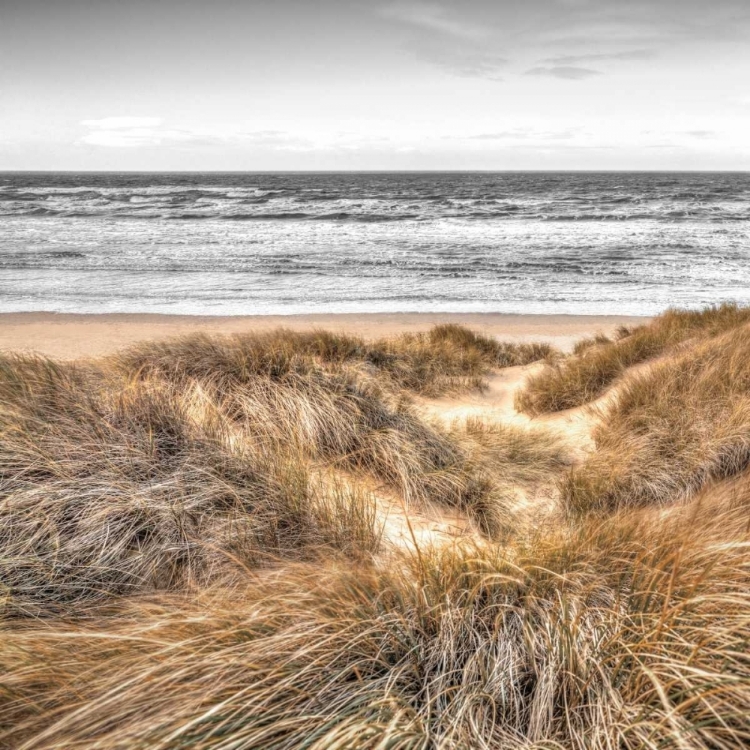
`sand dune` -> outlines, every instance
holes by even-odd
[[[698,314],[674,312],[614,340],[589,341],[568,358],[544,346],[503,346],[510,335],[536,335],[507,321],[494,339],[454,325],[380,342],[319,332],[161,340],[166,328],[147,328],[151,340],[108,357],[77,362],[0,355],[1,481],[0,628],[6,644],[0,651],[0,747],[54,748],[195,747],[278,747],[345,747],[542,747],[746,747],[750,681],[745,647],[750,629],[747,553],[750,312],[725,306]],[[115,349],[125,340],[121,336],[78,342],[79,355]],[[48,333],[23,341],[25,351],[63,350]],[[524,413],[531,380],[540,394],[571,393],[576,398],[540,400]],[[65,336],[92,324],[104,336],[108,321],[62,322]],[[570,329],[550,327],[563,343]],[[538,407],[574,402],[566,411]]]

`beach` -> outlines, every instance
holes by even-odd
[[[0,120],[0,750],[750,750],[750,140],[750,0],[618,2],[612,0],[285,2],[174,0],[146,3],[30,0],[4,4],[0,32],[9,101]]]
[[[330,314],[251,316],[203,316],[140,314],[60,314],[44,312],[0,314],[0,350],[40,354],[56,358],[71,359],[102,356],[140,341],[157,340],[199,332],[221,334],[269,331],[280,328],[302,331],[321,329],[373,339],[408,332],[425,331],[438,324],[453,323],[463,325],[477,332],[511,342],[548,342],[565,351],[569,351],[578,339],[598,333],[610,335],[620,326],[630,326],[648,322],[649,317],[602,315],[540,315],[407,313],[387,314]]]

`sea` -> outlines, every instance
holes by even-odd
[[[133,312],[220,315],[383,312],[478,312],[584,314],[654,314],[670,306],[693,308],[728,300],[750,305],[750,173],[523,172],[423,173],[16,173],[0,172],[0,312],[43,311],[86,313]]]

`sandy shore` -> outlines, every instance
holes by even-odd
[[[326,314],[283,316],[238,316],[234,317],[137,314],[111,314],[93,315],[39,313],[0,313],[0,351],[36,352],[59,358],[77,358],[107,354],[137,341],[164,338],[198,331],[222,333],[265,331],[280,327],[301,330],[322,328],[371,338],[427,329],[436,324],[452,322],[465,325],[477,331],[510,341],[547,341],[567,351],[578,338],[600,332],[608,334],[621,325],[633,325],[649,321],[646,317],[614,316],[539,315],[406,313],[388,314]]]

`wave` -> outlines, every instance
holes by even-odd
[[[645,221],[668,222],[703,221],[712,223],[750,221],[750,176],[741,174],[649,175],[565,174],[375,174],[203,175],[48,175],[28,173],[10,176],[0,187],[0,215],[17,217],[124,218],[140,217],[148,220],[304,221],[368,223],[467,219],[473,222],[490,221],[597,222]]]
[[[215,217],[220,218],[237,221],[244,220],[268,220],[277,221],[306,219],[311,218],[310,214],[302,212],[285,212],[250,213],[244,213],[232,214]]]
[[[42,254],[45,256],[51,258],[57,258],[61,259],[68,258],[73,258],[78,259],[86,257],[86,253],[78,251],[68,250],[61,250],[57,251],[52,251]]]
[[[426,208],[422,211],[384,212],[369,212],[353,210],[343,210],[322,212],[297,210],[261,211],[227,211],[215,206],[195,206],[202,210],[180,211],[171,206],[158,203],[136,205],[124,202],[114,209],[106,206],[36,205],[32,202],[15,205],[0,202],[0,217],[52,217],[94,219],[132,219],[157,220],[276,221],[300,221],[370,223],[453,220],[465,220],[475,222],[498,221],[583,222],[703,222],[713,224],[728,222],[750,222],[750,209],[730,211],[717,207],[698,209],[686,209],[676,208],[646,211],[541,212],[524,208],[478,211],[474,210],[460,211],[453,209],[442,211]]]

